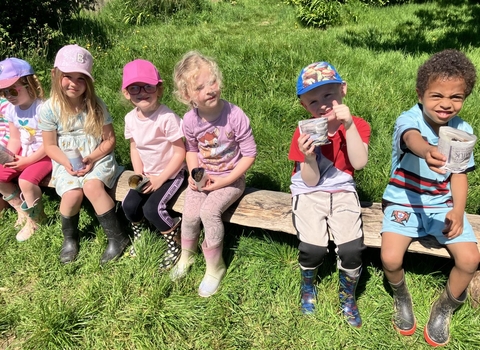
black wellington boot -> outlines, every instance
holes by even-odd
[[[405,282],[405,276],[399,283],[395,284],[389,283],[393,291],[394,305],[394,309],[393,324],[395,329],[401,334],[405,336],[409,336],[415,333],[416,327],[416,321],[413,310],[413,305],[411,297]]]
[[[434,347],[446,345],[449,341],[450,332],[449,332],[451,317],[454,311],[466,301],[467,293],[465,290],[458,299],[452,296],[448,282],[447,283],[446,287],[441,295],[434,303],[431,310],[429,320],[424,330],[424,337],[427,342]]]
[[[64,238],[60,254],[60,262],[65,264],[71,262],[72,262],[76,259],[79,249],[79,236],[78,232],[79,212],[76,215],[68,217],[61,215],[62,230]]]
[[[100,263],[104,264],[111,260],[119,257],[127,246],[129,244],[130,240],[127,234],[122,227],[116,215],[115,207],[107,212],[101,215],[96,215],[99,222],[104,230],[107,237],[108,241],[107,247],[101,258]]]

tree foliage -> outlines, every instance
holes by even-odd
[[[3,57],[20,52],[35,51],[41,54],[49,44],[52,39],[61,35],[61,29],[63,24],[77,14],[83,9],[94,9],[97,0],[3,0],[0,9],[0,56]]]

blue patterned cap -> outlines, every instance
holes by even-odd
[[[327,62],[317,62],[309,65],[302,69],[298,78],[297,83],[297,97],[317,87],[327,84],[331,84],[333,83],[340,84],[344,82],[334,67],[334,66]]]

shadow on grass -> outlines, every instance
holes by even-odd
[[[277,243],[286,244],[295,249],[297,249],[299,241],[295,235],[280,232],[258,229],[254,229],[233,224],[225,223],[225,229],[224,258],[228,267],[233,259],[241,237],[248,231],[248,236],[262,240],[266,237]],[[404,268],[406,272],[418,275],[425,275],[440,274],[446,280],[454,264],[452,259],[407,252],[404,257]],[[367,247],[363,253],[363,271],[356,292],[356,296],[359,297],[365,292],[366,285],[372,276],[366,266],[374,267],[377,271],[382,271],[382,265],[380,255],[380,249]],[[317,277],[320,281],[336,273],[337,269],[337,256],[335,250],[336,246],[331,240],[328,247],[329,251],[322,264],[319,268]],[[391,293],[391,289],[385,279],[383,283],[385,290]]]
[[[449,48],[458,48],[471,46],[480,47],[480,28],[478,24],[480,17],[480,6],[478,1],[459,0],[453,1],[437,1],[435,9],[420,9],[414,13],[418,21],[409,20],[397,23],[396,27],[383,30],[373,26],[360,30],[349,30],[341,40],[353,48],[365,48],[375,51],[395,51],[400,50],[406,53],[417,53],[422,52],[431,53],[440,51]]]

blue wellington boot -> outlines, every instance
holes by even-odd
[[[350,274],[342,269],[339,269],[339,281],[340,279],[339,292],[340,306],[343,314],[346,318],[347,321],[351,326],[359,328],[363,324],[358,309],[355,298],[355,291],[359,281],[361,273],[362,268],[358,268],[355,272]]]
[[[316,291],[315,281],[318,268],[313,269],[305,270],[301,268],[301,292],[300,290],[301,298],[301,310],[303,314],[313,314],[315,311],[315,307],[317,295],[317,289]]]

